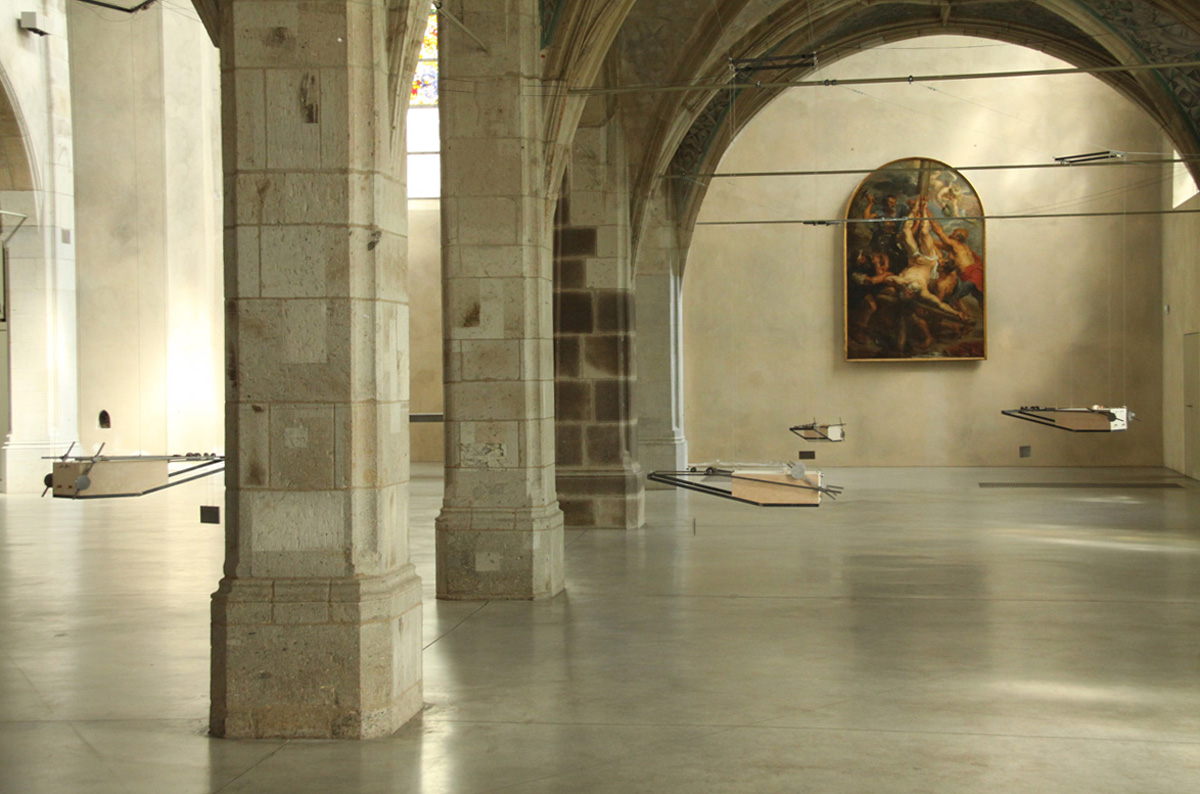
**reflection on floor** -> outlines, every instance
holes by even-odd
[[[433,596],[433,526],[442,488],[436,470],[424,469],[412,481],[411,546],[425,584],[425,713],[391,738],[366,742],[229,742],[207,738],[209,600],[222,566],[221,528],[199,523],[197,505],[211,498],[212,487],[202,483],[136,499],[84,502],[0,496],[0,793],[379,792],[900,792],[1189,792],[1200,787],[1200,484],[1161,469],[1121,471],[1124,482],[1179,483],[1183,488],[1014,488],[1012,482],[1111,482],[1112,471],[1009,469],[838,469],[845,496],[816,510],[759,509],[683,491],[651,491],[644,531],[567,532],[567,593],[549,602],[438,603]]]

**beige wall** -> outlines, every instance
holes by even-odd
[[[1199,477],[1200,451],[1192,455],[1193,469],[1189,472],[1185,462],[1185,428],[1183,338],[1185,334],[1200,332],[1200,214],[1182,214],[1164,217],[1163,264],[1163,305],[1170,310],[1164,314],[1163,351],[1163,371],[1164,461],[1166,466],[1194,477]],[[1180,210],[1200,211],[1200,195],[1179,206]]]
[[[1161,362],[1161,217],[993,221],[987,228],[988,360],[983,362],[847,363],[843,360],[842,231],[836,227],[778,225],[697,227],[684,277],[685,428],[692,460],[789,458],[804,444],[786,431],[790,425],[819,419],[847,421],[847,442],[818,447],[819,462],[830,465],[1158,465],[1163,461]],[[904,85],[796,89],[784,94],[744,130],[722,160],[720,171],[874,168],[895,159],[922,155],[956,165],[1051,163],[1054,157],[1111,148],[1131,152],[1171,152],[1156,126],[1137,108],[1092,77],[1062,77]],[[990,214],[1155,210],[1162,206],[1162,168],[1065,168],[967,172]],[[839,218],[862,175],[713,180],[699,221]],[[829,66],[818,77],[836,78],[1060,67],[1064,65],[1039,53],[976,39],[925,38],[869,51]],[[1003,417],[1000,409],[1029,405],[1128,404],[1140,420],[1125,434],[1070,434]],[[1033,457],[1018,459],[1019,445],[1032,445]]]
[[[4,143],[12,159],[28,158],[31,179],[8,183],[0,194],[0,208],[25,214],[29,218],[10,242],[7,333],[11,425],[0,445],[0,489],[7,493],[40,492],[47,467],[43,457],[63,453],[76,437],[75,221],[74,217],[71,96],[65,0],[47,0],[34,4],[0,0],[0,17],[8,22],[0,27],[0,87],[7,95],[18,131],[6,124]],[[45,36],[18,28],[17,20],[23,11],[38,11]]]
[[[222,338],[220,232],[220,171],[217,54],[192,13],[165,13],[156,6],[134,16],[73,4],[71,14],[80,208],[80,439],[87,450],[107,441],[106,452],[205,451],[223,447]],[[443,408],[439,206],[436,200],[410,201],[411,412],[440,413]],[[443,461],[442,424],[412,425],[412,461]],[[101,409],[110,412],[114,428],[101,431],[96,420]]]
[[[220,241],[219,78],[216,52],[192,10],[153,6],[134,16],[73,3],[70,8],[78,229],[79,437],[85,451],[106,442],[105,453],[178,453],[221,450],[224,445],[222,377],[223,318]],[[113,428],[104,431],[97,423],[100,410],[109,412]]]
[[[408,265],[410,308],[410,413],[441,413],[443,409],[443,375],[441,257],[440,220],[439,200],[409,200],[409,252]],[[415,423],[411,425],[411,460],[415,462],[444,462],[443,423]]]

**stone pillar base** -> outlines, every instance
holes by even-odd
[[[230,738],[333,738],[364,739],[389,735],[422,709],[422,641],[421,583],[410,565],[386,576],[344,579],[223,579],[212,600],[212,691],[210,730],[214,736]]]
[[[445,600],[534,599],[554,597],[564,589],[563,541],[563,515],[556,503],[546,507],[529,509],[496,510],[444,507],[436,521],[437,597]]]
[[[637,529],[645,524],[645,501],[641,467],[635,464],[627,469],[576,471],[560,467],[556,471],[556,481],[560,506],[563,512],[565,525],[571,527],[607,529]]]
[[[688,464],[686,439],[680,437],[674,439],[658,440],[641,438],[638,447],[640,463],[645,472],[660,471],[677,471],[686,469]],[[672,486],[647,480],[645,484],[646,490],[669,490]]]

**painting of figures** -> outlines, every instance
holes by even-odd
[[[981,201],[964,176],[943,162],[922,158],[910,158],[890,163],[873,172],[858,186],[847,207],[845,230],[845,355],[847,361],[960,361],[986,359],[985,286],[985,222]]]

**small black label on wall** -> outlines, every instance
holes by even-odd
[[[202,505],[200,508],[200,523],[216,524],[220,524],[220,507],[215,505]]]
[[[1025,445],[1027,446],[1019,446],[1019,458],[1028,458],[1032,456],[1031,446]]]

